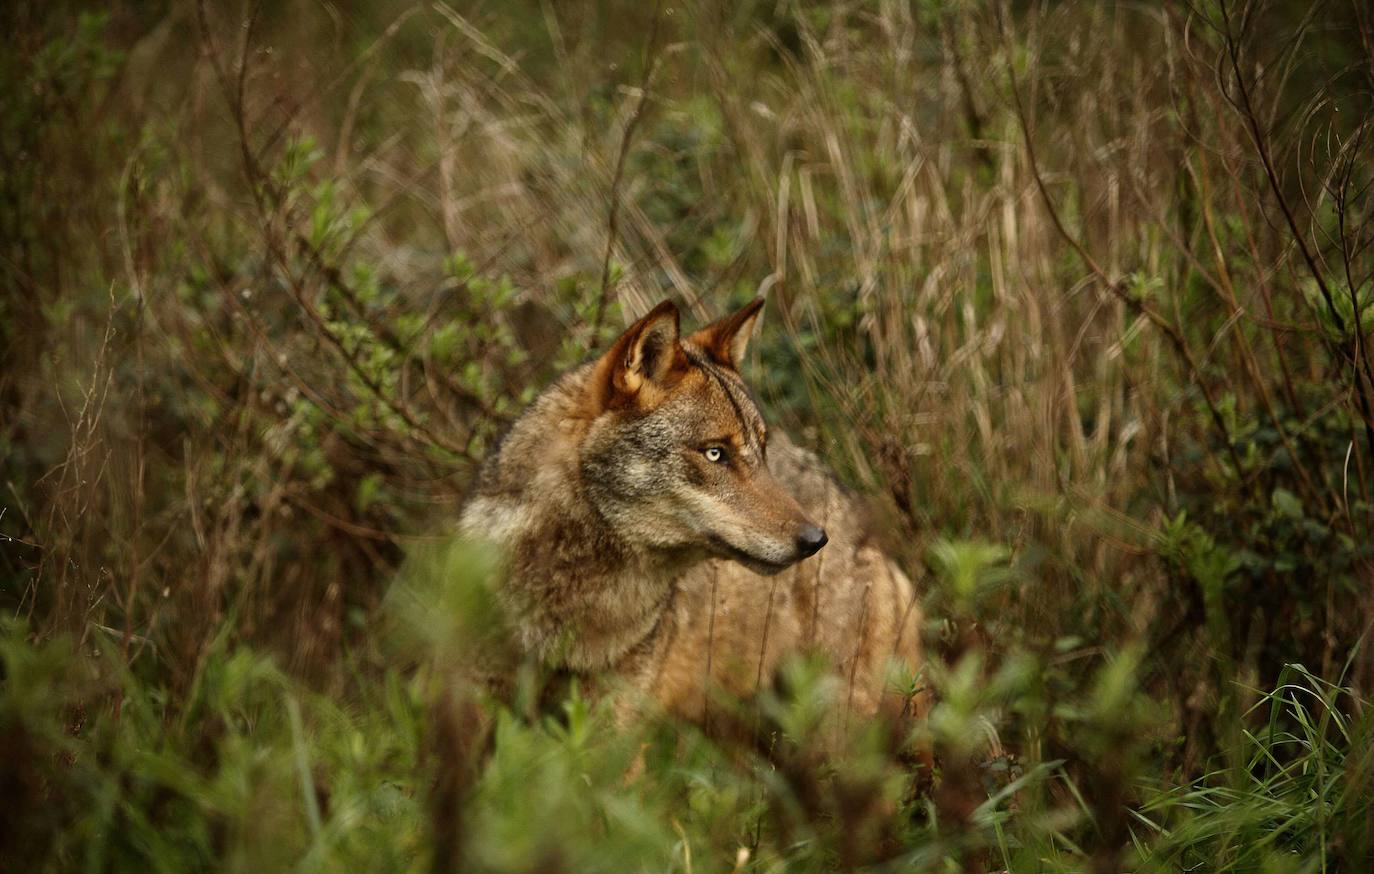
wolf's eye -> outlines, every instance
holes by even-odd
[[[713,446],[703,450],[703,454],[706,459],[713,463],[722,463],[726,458],[724,450],[719,447]]]

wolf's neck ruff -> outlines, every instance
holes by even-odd
[[[596,670],[608,667],[649,636],[669,604],[674,579],[689,567],[693,556],[681,550],[647,551],[629,544],[597,507],[583,479],[581,449],[592,423],[586,417],[585,400],[596,365],[587,365],[557,381],[522,415],[483,470],[476,492],[462,515],[463,534],[493,542],[506,556],[507,577],[500,591],[516,627],[520,645],[551,665],[579,670]]]

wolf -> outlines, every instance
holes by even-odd
[[[810,653],[824,656],[841,688],[835,720],[873,717],[920,718],[926,696],[910,684],[889,683],[889,670],[912,677],[921,670],[920,604],[912,583],[869,537],[860,501],[838,484],[814,455],[769,429],[739,369],[764,302],[758,300],[683,338],[677,306],[665,300],[627,329],[604,354],[556,379],[522,414],[484,464],[459,522],[463,536],[495,543],[505,567],[499,593],[520,651],[559,671],[609,677],[671,715],[705,724],[718,697],[748,698],[768,687],[787,658]]]

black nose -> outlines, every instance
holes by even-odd
[[[829,541],[826,532],[821,528],[812,524],[808,524],[802,527],[797,537],[797,547],[803,556],[809,556],[814,554],[822,548]]]

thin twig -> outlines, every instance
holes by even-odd
[[[656,0],[651,29],[646,46],[642,63],[642,73],[636,102],[623,132],[611,182],[607,237],[602,262],[600,292],[589,344],[592,348],[598,348],[611,290],[611,258],[617,238],[620,208],[620,189],[628,156],[633,142],[634,135],[644,115],[653,75],[658,65],[658,57],[654,54],[658,38],[662,0]]]

